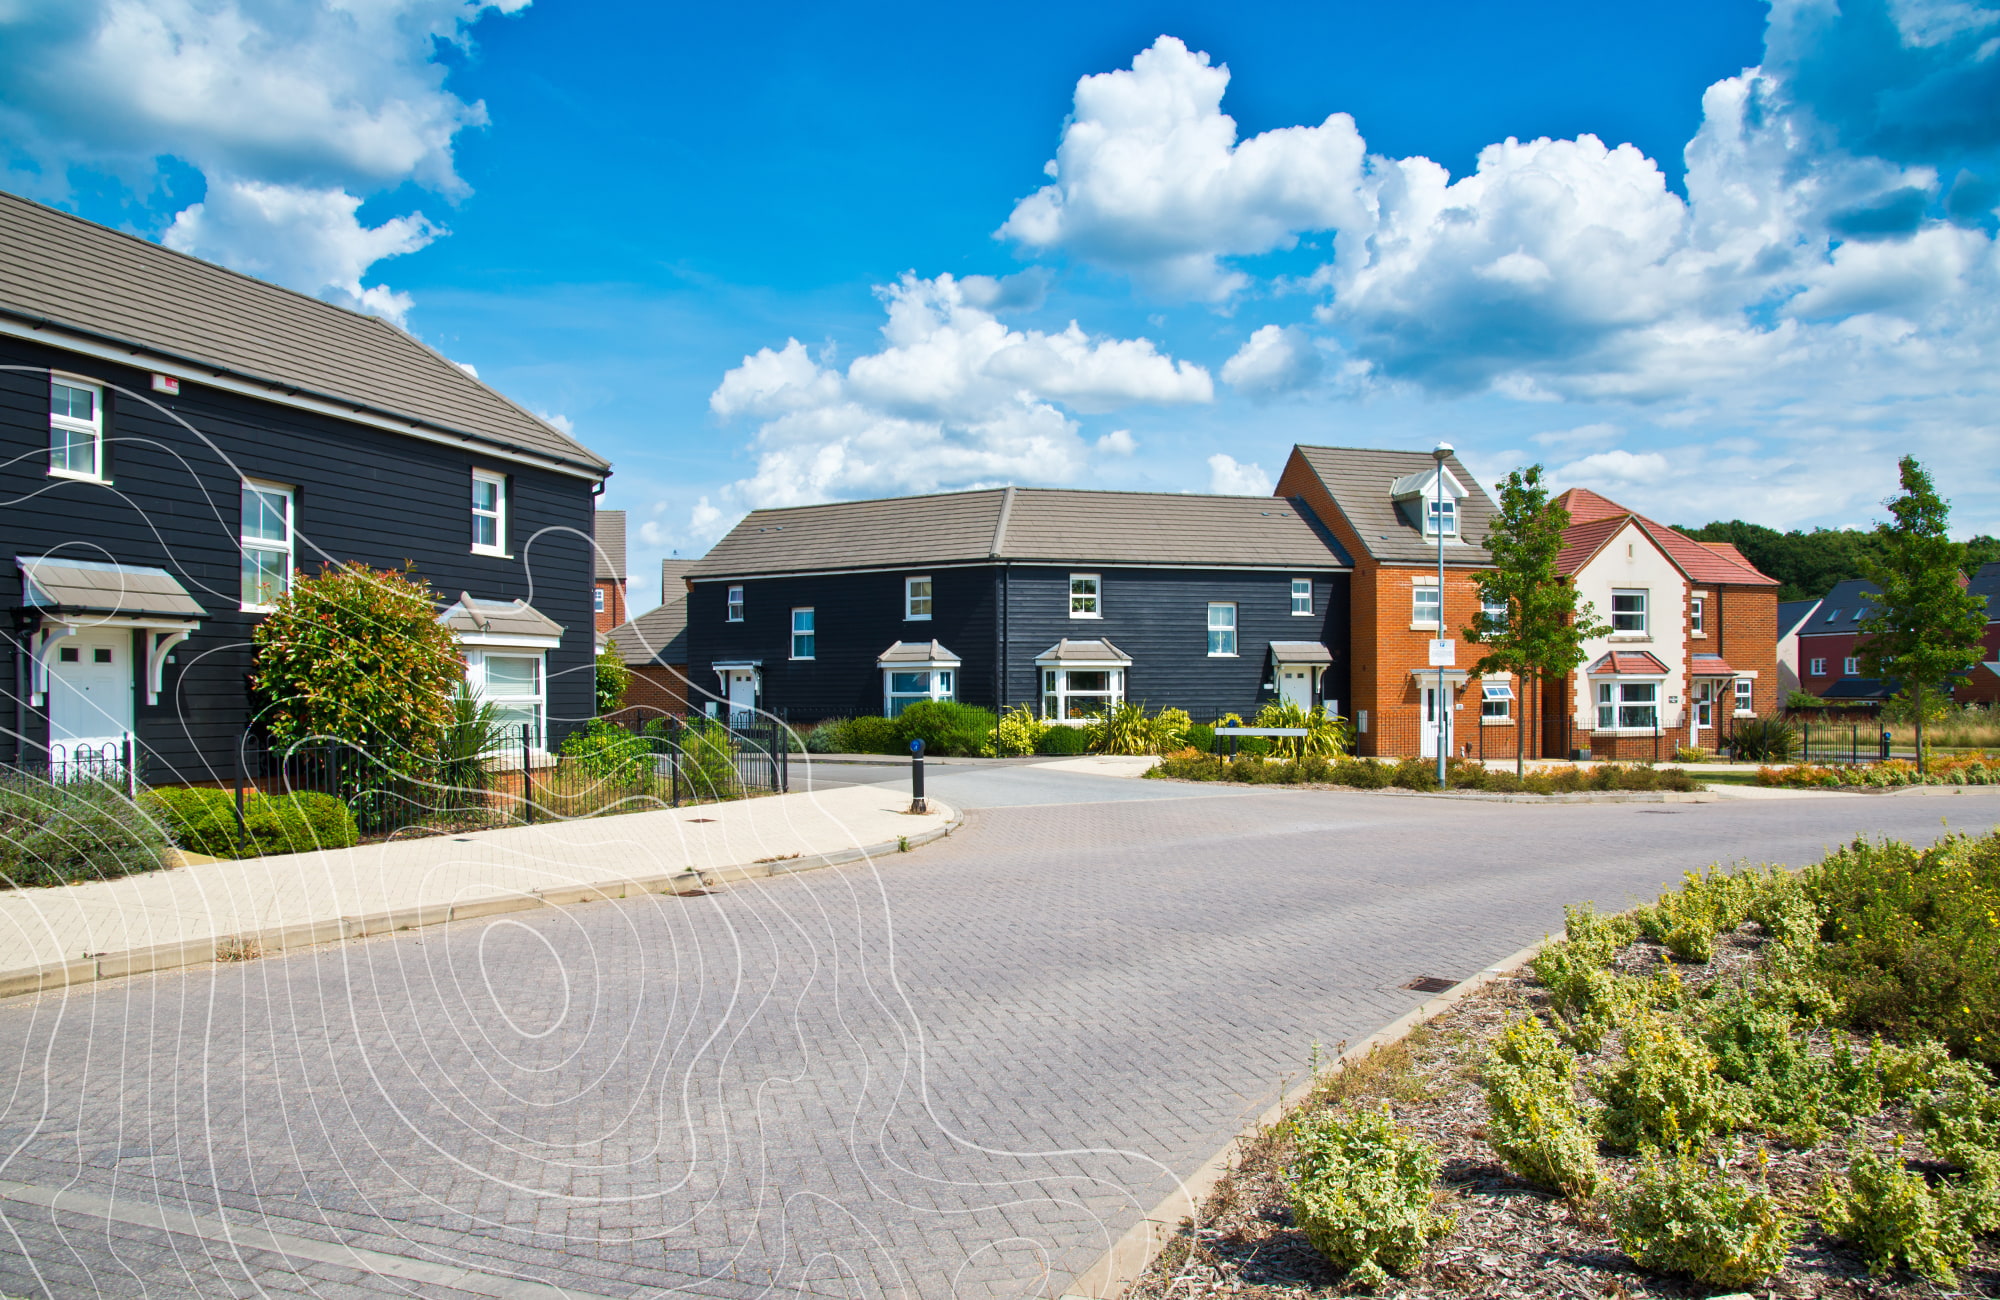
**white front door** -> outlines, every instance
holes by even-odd
[[[728,691],[730,720],[731,725],[745,725],[753,718],[756,704],[756,680],[754,670],[732,669],[729,673]]]
[[[1308,667],[1281,666],[1279,667],[1278,696],[1280,702],[1287,705],[1294,705],[1308,711],[1312,706],[1312,669]]]
[[[1452,688],[1448,685],[1441,690],[1435,685],[1421,687],[1422,700],[1421,757],[1437,758],[1442,743],[1445,753],[1450,754],[1452,730]]]
[[[128,628],[85,628],[57,641],[49,662],[49,695],[51,760],[72,761],[88,757],[107,759],[121,756],[124,738],[132,731],[135,687],[132,631]]]

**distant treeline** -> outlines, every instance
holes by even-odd
[[[1864,576],[1864,561],[1875,553],[1878,543],[1873,532],[1851,529],[1823,529],[1784,532],[1734,519],[1698,527],[1676,525],[1678,530],[1697,540],[1732,543],[1762,572],[1781,581],[1780,601],[1819,598],[1844,579]],[[1982,534],[1970,540],[1965,567],[1969,574],[1988,562],[2000,560],[2000,539]]]

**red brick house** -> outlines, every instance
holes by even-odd
[[[1557,499],[1572,515],[1558,566],[1611,631],[1585,644],[1589,656],[1582,668],[1548,690],[1541,712],[1543,752],[1553,757],[1587,749],[1594,759],[1667,760],[1679,746],[1718,747],[1735,719],[1774,711],[1779,705],[1776,580],[1760,572],[1729,543],[1701,543],[1585,488],[1563,492]]]
[[[605,638],[614,644],[632,677],[622,702],[622,708],[640,710],[646,718],[688,714],[687,590],[685,576],[693,561],[670,559],[662,561],[661,584],[662,604],[610,630]]]
[[[596,632],[601,635],[627,621],[626,598],[627,577],[626,560],[626,511],[598,509],[595,513],[595,571],[593,605]]]
[[[1281,475],[1274,495],[1306,503],[1353,563],[1350,601],[1351,717],[1359,754],[1381,756],[1435,756],[1441,743],[1448,752],[1498,758],[1514,755],[1521,693],[1511,677],[1475,680],[1467,670],[1481,652],[1462,637],[1481,608],[1476,574],[1492,567],[1483,541],[1497,508],[1455,455],[1445,459],[1442,510],[1438,508],[1438,467],[1431,452],[1296,446]],[[1433,638],[1452,641],[1456,663],[1443,672],[1443,694],[1427,651]],[[1444,580],[1439,587],[1439,531],[1444,539]]]

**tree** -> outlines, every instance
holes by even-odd
[[[1577,589],[1556,567],[1570,517],[1563,505],[1551,499],[1539,464],[1512,472],[1501,486],[1499,511],[1485,539],[1494,567],[1477,575],[1483,605],[1506,607],[1504,616],[1481,612],[1463,634],[1467,641],[1483,645],[1486,651],[1471,671],[1480,677],[1509,671],[1523,686],[1517,704],[1517,775],[1524,770],[1525,734],[1528,723],[1526,688],[1530,676],[1540,684],[1546,678],[1567,676],[1586,659],[1585,641],[1609,633],[1609,626],[1598,621],[1591,603],[1579,602]]]
[[[452,718],[452,696],[464,673],[454,632],[437,621],[437,605],[428,585],[404,572],[328,564],[316,576],[299,575],[253,632],[252,692],[260,708],[259,719],[272,739],[283,743],[331,737],[365,749],[383,768],[415,776],[427,776],[437,758],[441,739]]]
[[[1950,505],[1937,495],[1930,476],[1912,456],[1898,462],[1902,494],[1885,503],[1894,520],[1878,525],[1879,557],[1870,563],[1865,573],[1881,590],[1863,596],[1873,606],[1861,622],[1860,656],[1865,674],[1900,678],[1900,695],[1910,703],[1915,719],[1919,770],[1927,770],[1923,736],[1926,691],[1941,691],[1950,677],[1970,669],[1980,661],[1985,620],[1984,600],[1961,585],[1966,545],[1951,540],[1946,533]]]
[[[605,647],[600,651],[595,661],[595,696],[596,712],[600,715],[610,713],[621,706],[632,676],[619,653],[615,640],[607,640]]]

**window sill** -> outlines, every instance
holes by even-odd
[[[1690,639],[1707,639],[1707,633],[1698,631],[1689,633]]]
[[[276,612],[276,606],[251,606],[246,604],[239,606],[239,612],[262,615]]]
[[[477,556],[510,560],[514,558],[512,554],[501,550],[477,547],[471,548],[471,554]]]
[[[1071,612],[1068,617],[1073,620],[1098,620],[1102,618],[1102,615],[1098,613],[1085,613]]]
[[[1413,622],[1409,625],[1411,630],[1416,631],[1425,631],[1436,632],[1440,630],[1436,623],[1428,622]]]
[[[47,477],[59,478],[74,481],[99,484],[111,486],[114,480],[97,475],[62,469],[51,468],[47,470]]]
[[[933,616],[929,615],[906,615],[904,621],[909,622],[914,622],[933,621]]]
[[[1654,639],[1650,634],[1628,633],[1610,635],[1607,639],[1610,643],[1624,644],[1643,643],[1650,644]]]
[[[1679,729],[1678,727],[1662,727],[1657,729],[1650,727],[1638,728],[1596,728],[1591,730],[1591,735],[1614,737],[1651,737],[1657,735],[1663,740],[1671,740]]]
[[[1303,611],[1293,610],[1291,616],[1298,617],[1313,617],[1313,611]]]
[[[1736,718],[1752,718],[1757,716],[1754,710],[1748,710],[1740,709],[1734,711],[1732,716]]]
[[[1513,718],[1491,718],[1481,717],[1480,726],[1487,727],[1513,726]]]
[[[1206,657],[1213,658],[1235,658],[1241,656],[1236,652],[1209,652]]]
[[[816,656],[790,656],[787,662],[816,662]]]

